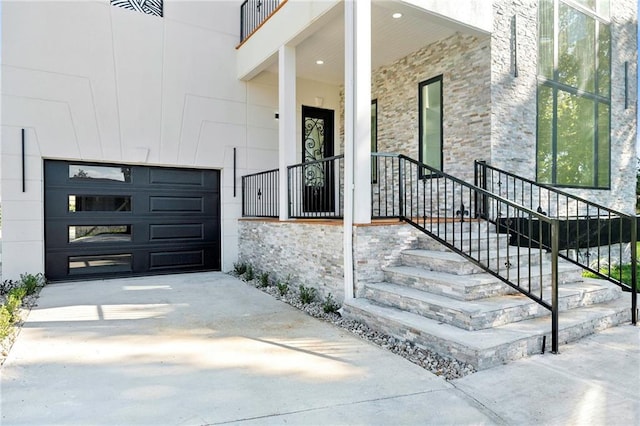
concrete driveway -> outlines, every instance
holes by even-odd
[[[610,340],[604,343],[594,340],[564,348],[565,354],[536,357],[448,382],[337,327],[312,318],[230,276],[217,272],[56,284],[43,288],[38,306],[32,310],[2,370],[0,412],[3,425],[72,424],[166,425],[243,424],[546,424],[577,423],[588,418],[590,424],[639,424],[638,375],[640,371],[639,328],[624,326],[601,335]],[[592,365],[604,361],[615,364],[616,375],[604,377]],[[592,351],[585,356],[582,346]]]

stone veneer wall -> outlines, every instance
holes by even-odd
[[[490,48],[490,39],[458,34],[429,45],[393,63],[373,70],[371,99],[377,99],[378,117],[378,152],[403,154],[418,160],[419,129],[418,88],[420,82],[443,74],[443,171],[471,181],[473,177],[473,160],[489,160],[491,135]],[[340,116],[344,117],[344,91],[341,92],[342,98]],[[341,122],[341,141],[344,141],[344,127]]]
[[[272,279],[283,282],[290,276],[290,285],[296,287],[302,285],[314,287],[324,296],[331,292],[340,301],[344,296],[343,271],[343,230],[341,222],[314,223],[293,221],[281,222],[274,220],[249,219],[239,221],[239,261],[251,264],[257,273],[268,272]]]
[[[252,265],[256,273],[269,272],[271,279],[283,282],[290,276],[290,285],[296,287],[302,285],[315,287],[324,298],[328,293],[332,293],[339,302],[344,299],[343,230],[342,222],[303,222],[294,221],[280,222],[273,220],[255,219],[239,220],[239,261]],[[398,223],[355,226],[354,251],[354,259],[356,296],[361,293],[361,283],[382,281],[383,277],[382,266],[398,265],[401,251],[416,246],[418,232],[408,224]]]
[[[384,225],[373,224],[369,226],[365,225],[356,225],[354,243],[354,258],[355,272],[354,281],[356,297],[362,297],[364,292],[363,283],[370,282],[380,282],[384,280],[383,267],[399,265],[401,251],[417,247],[420,231],[405,223],[398,222],[394,224]]]
[[[492,114],[491,125],[492,145],[491,164],[530,179],[535,180],[536,137],[537,46],[537,22],[538,0],[495,0],[494,5],[494,31],[491,38],[491,94]],[[611,190],[597,190],[567,189],[568,192],[628,213],[635,213],[636,116],[637,100],[637,42],[636,38],[637,6],[635,0],[611,0],[612,27],[611,110]],[[512,27],[514,15],[516,16],[518,76],[514,76],[514,67]],[[629,107],[625,110],[624,64],[627,60],[629,64]]]

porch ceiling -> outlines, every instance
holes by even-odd
[[[372,69],[374,70],[385,64],[389,64],[438,40],[446,38],[457,32],[472,32],[469,28],[400,1],[373,1],[372,6]],[[296,46],[296,65],[298,77],[333,84],[342,84],[344,75],[344,17],[342,13],[333,17],[320,29],[303,40]],[[270,73],[278,74],[277,59],[265,70]],[[397,20],[391,16],[398,11],[403,16]],[[317,60],[325,61],[322,65],[315,64]]]

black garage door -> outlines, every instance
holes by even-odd
[[[220,171],[54,161],[47,160],[44,164],[45,170],[45,274],[51,280],[151,274],[186,271],[220,270]]]

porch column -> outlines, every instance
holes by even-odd
[[[371,222],[371,83],[371,5],[369,1],[346,0],[345,5],[345,130],[345,153],[344,248],[345,298],[353,298],[353,223],[363,224]]]
[[[280,46],[279,53],[279,170],[279,220],[288,220],[288,185],[287,166],[295,164],[296,151],[296,67],[295,48],[290,46]]]

